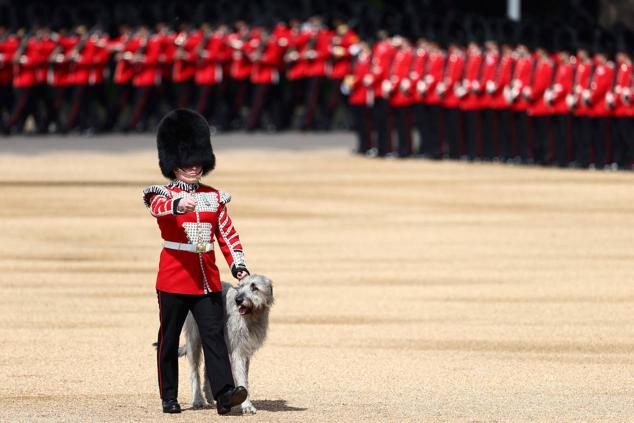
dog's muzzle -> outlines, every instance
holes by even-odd
[[[214,247],[214,243],[198,243],[194,244],[173,242],[171,241],[164,241],[164,246],[165,248],[194,253],[207,253],[213,251]]]

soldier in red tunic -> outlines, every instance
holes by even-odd
[[[372,89],[374,76],[371,71],[372,63],[371,51],[367,43],[361,41],[358,45],[359,51],[353,64],[352,73],[346,76],[342,83],[341,89],[343,93],[348,96],[348,101],[353,121],[354,128],[357,133],[358,144],[356,152],[360,154],[369,154],[372,148],[371,131],[370,132],[371,109],[374,99],[374,94]]]
[[[634,45],[633,33],[629,31],[621,34],[618,40],[618,52],[616,58],[617,65],[616,82],[612,94],[614,106],[613,149],[613,163],[620,169],[632,169],[631,162],[634,157],[634,140],[632,136],[632,118],[634,115],[634,109],[632,103],[632,87],[634,80],[632,77],[633,67],[632,63],[631,50]]]
[[[8,116],[13,103],[12,87],[13,75],[13,58],[20,44],[19,38],[14,34],[9,33],[8,28],[8,19],[6,20],[0,20],[0,129],[5,133],[9,133],[9,129],[5,124],[5,112]]]
[[[229,216],[226,204],[231,200],[229,195],[199,182],[201,177],[214,169],[215,159],[210,141],[210,132],[208,122],[196,112],[185,109],[176,109],[165,116],[159,124],[157,135],[160,168],[163,175],[172,181],[168,184],[147,187],[143,193],[144,202],[157,221],[164,243],[160,258],[156,287],[159,306],[160,324],[157,348],[157,358],[159,387],[165,413],[180,413],[180,407],[177,401],[178,389],[178,352],[179,336],[188,312],[192,313],[197,323],[202,340],[206,371],[219,414],[225,414],[247,398],[247,391],[243,386],[235,387],[224,337],[224,305],[221,282],[214,249],[214,240],[218,243],[220,250],[230,266],[234,277],[241,279],[249,274],[239,236]]]

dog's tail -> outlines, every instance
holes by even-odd
[[[178,357],[182,357],[186,355],[188,350],[187,345],[181,346],[178,349]],[[157,348],[158,350],[158,342],[156,342],[152,344],[156,350]]]

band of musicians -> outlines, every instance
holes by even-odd
[[[135,15],[123,15],[106,25],[97,16],[85,13],[72,14],[63,10],[51,17],[35,16],[26,27],[18,24],[6,7],[0,11],[0,128],[5,135],[27,133],[56,134],[153,131],[161,115],[174,108],[191,108],[204,116],[218,133],[239,130],[272,132],[290,130],[313,131],[354,130],[357,138],[356,152],[366,156],[500,162],[614,170],[631,170],[634,158],[632,57],[634,34],[624,27],[605,29],[587,22],[567,24],[556,21],[512,21],[503,17],[462,16],[458,19],[421,12],[406,24],[392,20],[372,24],[337,13],[292,16],[292,12],[267,14],[249,19],[222,19],[216,14],[179,12],[177,18],[143,9]]]

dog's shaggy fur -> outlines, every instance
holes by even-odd
[[[233,377],[236,386],[243,386],[248,389],[248,375],[250,360],[253,355],[263,344],[267,334],[270,309],[274,302],[272,282],[266,277],[259,275],[246,276],[236,288],[228,283],[223,283],[223,297],[225,301],[225,339],[231,363]],[[205,404],[201,392],[199,371],[202,349],[200,335],[194,318],[189,312],[184,326],[186,339],[186,345],[179,349],[179,355],[187,355],[190,364],[193,405],[194,408],[201,408]],[[205,377],[203,390],[208,403],[213,405],[214,401],[207,376]],[[255,414],[257,410],[248,398],[241,405],[242,413],[247,414]]]

